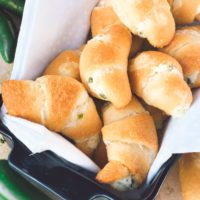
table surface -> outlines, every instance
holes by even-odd
[[[180,187],[178,176],[178,168],[177,164],[175,164],[170,171],[164,183],[163,184],[157,197],[156,200],[182,200],[181,196]],[[10,151],[10,150],[7,144],[5,143],[1,144],[0,142],[0,159],[7,159],[8,155]]]

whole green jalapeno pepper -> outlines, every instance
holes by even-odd
[[[21,16],[23,13],[24,6],[25,2],[25,0],[0,0],[0,7],[6,8],[7,9],[11,11],[16,14]]]
[[[15,51],[17,39],[17,35],[15,26],[11,19],[6,13],[1,10],[0,11],[0,53],[5,62],[9,63],[13,62],[14,58]]]

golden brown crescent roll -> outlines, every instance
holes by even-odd
[[[98,34],[101,34],[102,30],[108,26],[113,25],[111,24],[121,23],[118,17],[113,10],[112,7],[95,7],[92,12],[91,17],[91,29],[93,37],[94,37]],[[133,35],[132,38],[132,43],[129,57],[131,57],[135,54],[141,49],[143,41],[143,39],[135,35]]]
[[[93,37],[94,37],[99,34],[101,34],[102,30],[108,26],[117,23],[121,23],[119,19],[113,10],[112,7],[95,7],[92,12],[91,17],[91,29]]]
[[[132,87],[132,91],[136,93],[140,97],[148,104],[160,109],[167,113],[168,115],[179,116],[183,115],[189,108],[192,101],[192,94],[190,89],[184,80],[181,66],[174,58],[164,53],[155,51],[147,51],[140,54],[133,59],[130,64],[129,71],[130,83]]]
[[[153,121],[152,117],[144,109],[134,96],[129,104],[123,108],[118,109],[112,104],[108,105],[103,111],[103,116],[104,126],[102,129],[103,136],[103,140],[106,145],[107,152],[109,163],[97,174],[96,179],[102,183],[109,184],[113,187],[118,190],[127,190],[132,189],[139,186],[145,179],[152,163],[157,153],[158,147],[156,130]]]
[[[171,6],[171,10],[173,14],[175,20],[177,24],[188,24],[192,23],[195,19],[195,18],[199,19],[200,9],[200,0],[168,0]]]
[[[183,155],[179,161],[179,175],[182,193],[183,200],[199,200],[200,198],[200,157],[200,153],[191,153]]]
[[[62,52],[48,65],[43,74],[46,75],[60,75],[67,76],[80,80],[79,65],[80,56],[80,52],[78,51],[66,50]]]
[[[134,34],[144,38],[147,38],[150,43],[155,47],[162,47],[166,45],[170,42],[173,37],[175,30],[175,24],[174,19],[170,10],[170,7],[167,0],[139,0],[141,1],[135,0],[136,1],[130,0],[112,0],[112,5],[114,10],[118,16],[121,22],[125,24],[131,31]]]
[[[94,103],[81,83],[69,77],[49,75],[35,79],[37,81],[23,80],[14,80],[4,81],[2,85],[2,93],[3,101],[8,112],[11,115],[23,118],[38,123],[42,124],[51,130],[61,133],[69,138],[73,139],[78,148],[88,155],[91,155],[93,151],[97,146],[99,141],[99,134],[101,130],[101,121],[96,110]]]
[[[192,88],[195,87],[199,87],[200,85],[200,56],[199,52],[200,46],[200,27],[198,26],[193,26],[189,27],[185,27],[179,30],[177,30],[173,39],[169,45],[162,49],[160,50],[176,58],[181,65],[183,70],[184,76],[185,79]]]
[[[116,24],[108,26],[104,29],[101,34],[96,36],[87,43],[81,55],[80,60],[80,71],[81,79],[90,94],[100,99],[112,102],[116,107],[122,107],[128,104],[131,99],[131,91],[128,78],[127,71],[128,57],[131,45],[131,35],[127,28],[121,24]]]

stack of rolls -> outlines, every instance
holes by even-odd
[[[91,30],[92,36],[83,47],[77,50],[66,50],[60,53],[54,60],[49,63],[42,76],[34,81],[20,80],[3,81],[2,90],[2,95],[8,114],[27,119],[42,124],[51,130],[58,132],[71,139],[77,147],[94,160],[101,168],[96,177],[98,181],[121,191],[131,190],[140,186],[145,182],[146,177],[159,149],[157,131],[162,128],[162,123],[168,116],[179,117],[183,116],[190,107],[193,98],[191,88],[200,87],[200,59],[198,52],[200,41],[200,30],[199,26],[185,27],[175,31],[175,22],[179,23],[178,12],[187,19],[186,6],[186,1],[182,1],[182,11],[177,10],[177,1],[157,0],[111,0],[108,4],[104,3],[94,9],[91,14]],[[190,9],[194,16],[191,21],[198,17],[196,10]],[[99,114],[96,108],[97,99],[101,102]],[[149,46],[154,50],[145,49],[144,45],[148,40]],[[22,109],[20,105],[21,101],[25,102]]]

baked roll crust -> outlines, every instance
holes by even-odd
[[[80,71],[81,79],[90,94],[93,96],[103,100],[112,102],[116,107],[122,107],[126,105],[130,102],[131,98],[131,91],[127,73],[128,57],[131,45],[131,35],[127,28],[121,24],[113,24],[104,29],[101,34],[88,41],[81,55],[80,62]]]
[[[98,145],[99,139],[99,133],[100,133],[102,124],[95,107],[93,100],[90,98],[82,84],[75,80],[69,77],[49,75],[35,79],[37,81],[15,80],[2,81],[2,95],[5,106],[9,114],[18,117],[24,118],[31,121],[42,124],[52,131],[59,132],[72,139],[79,148],[85,153],[90,156]]]
[[[144,38],[147,38],[151,45],[155,47],[162,47],[166,45],[170,42],[174,35],[175,31],[175,24],[174,19],[170,10],[170,7],[167,0],[112,0],[112,5],[114,10],[122,23],[128,27],[131,31],[134,34]]]
[[[189,108],[192,101],[192,94],[190,89],[185,80],[184,82],[182,69],[179,63],[172,57],[166,54],[160,52],[154,51],[147,51],[140,54],[133,59],[132,60],[129,67],[129,75],[132,91],[140,97],[148,104],[166,112],[168,115],[172,115],[177,117],[183,115]]]
[[[160,50],[172,56],[177,59],[177,61],[181,64],[183,71],[184,77],[187,82],[191,88],[199,87],[200,85],[200,56],[199,52],[200,46],[200,26],[193,26],[189,27],[185,27],[178,30],[177,30],[173,39],[168,46]]]
[[[97,175],[96,179],[103,183],[109,184],[113,187],[118,190],[127,190],[135,188],[139,186],[145,179],[147,175],[149,169],[157,153],[158,148],[157,135],[154,123],[152,117],[146,112],[142,106],[134,96],[130,103],[124,108],[118,109],[111,104],[104,108],[103,113],[104,127],[102,128],[103,140],[106,146],[108,158],[109,162]]]
[[[47,67],[44,72],[43,75],[59,75],[71,77],[75,79],[80,80],[79,64],[80,56],[80,51],[66,50],[62,52],[47,66]]]

